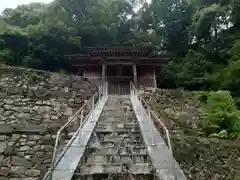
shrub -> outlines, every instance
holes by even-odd
[[[206,112],[204,115],[204,122],[206,131],[211,134],[223,138],[235,137],[239,135],[240,133],[240,111],[238,110],[233,98],[232,97],[229,91],[219,91],[217,92],[210,92],[207,98],[207,102],[205,106],[205,110]]]
[[[3,64],[4,64],[12,60],[13,56],[12,52],[8,49],[3,49],[5,50],[1,50],[0,53],[0,63]]]
[[[24,71],[22,75],[25,80],[30,83],[35,83],[39,82],[41,78],[37,73],[31,72],[27,70],[25,71]]]

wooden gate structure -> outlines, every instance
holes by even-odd
[[[144,47],[137,48],[137,47],[130,48],[124,47],[126,48],[86,48],[86,54],[67,55],[65,56],[72,66],[73,70],[77,71],[78,75],[82,76],[89,79],[93,82],[97,84],[102,84],[100,83],[108,81],[108,94],[114,94],[125,95],[130,93],[129,85],[131,80],[135,86],[139,88],[144,87],[152,87],[156,88],[161,85],[156,82],[160,82],[163,77],[162,71],[171,56],[168,54],[164,54],[156,56],[151,55],[152,49]]]
[[[117,65],[119,66],[111,65],[107,65],[106,68],[106,78],[105,78],[108,83],[108,92],[109,94],[113,94],[126,95],[130,93],[130,89],[129,82],[132,81],[133,81],[132,67],[129,65]]]

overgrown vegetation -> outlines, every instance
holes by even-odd
[[[64,58],[64,54],[79,53],[83,53],[83,47],[88,46],[127,46],[150,45],[155,47],[154,53],[157,54],[163,51],[171,52],[174,56],[167,66],[165,80],[168,84],[163,87],[173,88],[182,87],[191,90],[224,90],[229,91],[235,100],[239,99],[240,87],[240,0],[153,0],[149,2],[141,0],[56,0],[49,4],[37,3],[19,6],[15,9],[5,9],[0,16],[0,64],[3,63],[10,65],[22,66],[53,71],[58,71],[61,69],[67,70],[68,66]],[[237,119],[238,114],[233,107],[231,111],[219,106],[218,102],[214,101],[213,95],[211,102],[207,102],[207,108],[220,109],[221,113],[227,114],[225,118],[234,118],[229,116],[234,112]],[[210,111],[210,115],[205,118],[216,119],[221,119],[223,115]],[[226,127],[215,133],[229,134],[233,129]],[[226,95],[228,98],[221,100],[225,101],[229,100],[230,95]]]
[[[227,138],[233,139],[234,138],[240,137],[240,112],[237,107],[234,100],[228,91],[220,91],[216,92],[203,93],[199,96],[199,100],[204,104],[205,109],[205,113],[203,117],[203,127],[206,131],[208,135],[212,137]]]

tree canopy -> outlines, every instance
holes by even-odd
[[[21,5],[14,9],[5,9],[0,16],[0,61],[10,65],[17,65],[54,71],[66,67],[63,57],[64,54],[81,52],[83,46],[124,46],[151,45],[155,47],[157,51],[169,51],[175,55],[168,65],[165,75],[169,87],[182,87],[195,90],[202,89],[221,89],[230,90],[233,94],[237,96],[239,89],[240,76],[238,76],[240,65],[240,41],[239,37],[240,31],[240,0],[153,0],[150,2],[143,0],[56,0],[49,4],[37,3],[32,3],[28,5]]]

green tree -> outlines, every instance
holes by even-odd
[[[204,54],[191,50],[190,49],[186,57],[173,60],[168,65],[167,73],[168,77],[168,80],[175,83],[177,87],[178,86],[179,86],[194,90],[200,89],[204,89],[208,88],[208,74],[210,71],[213,64],[207,60]]]

